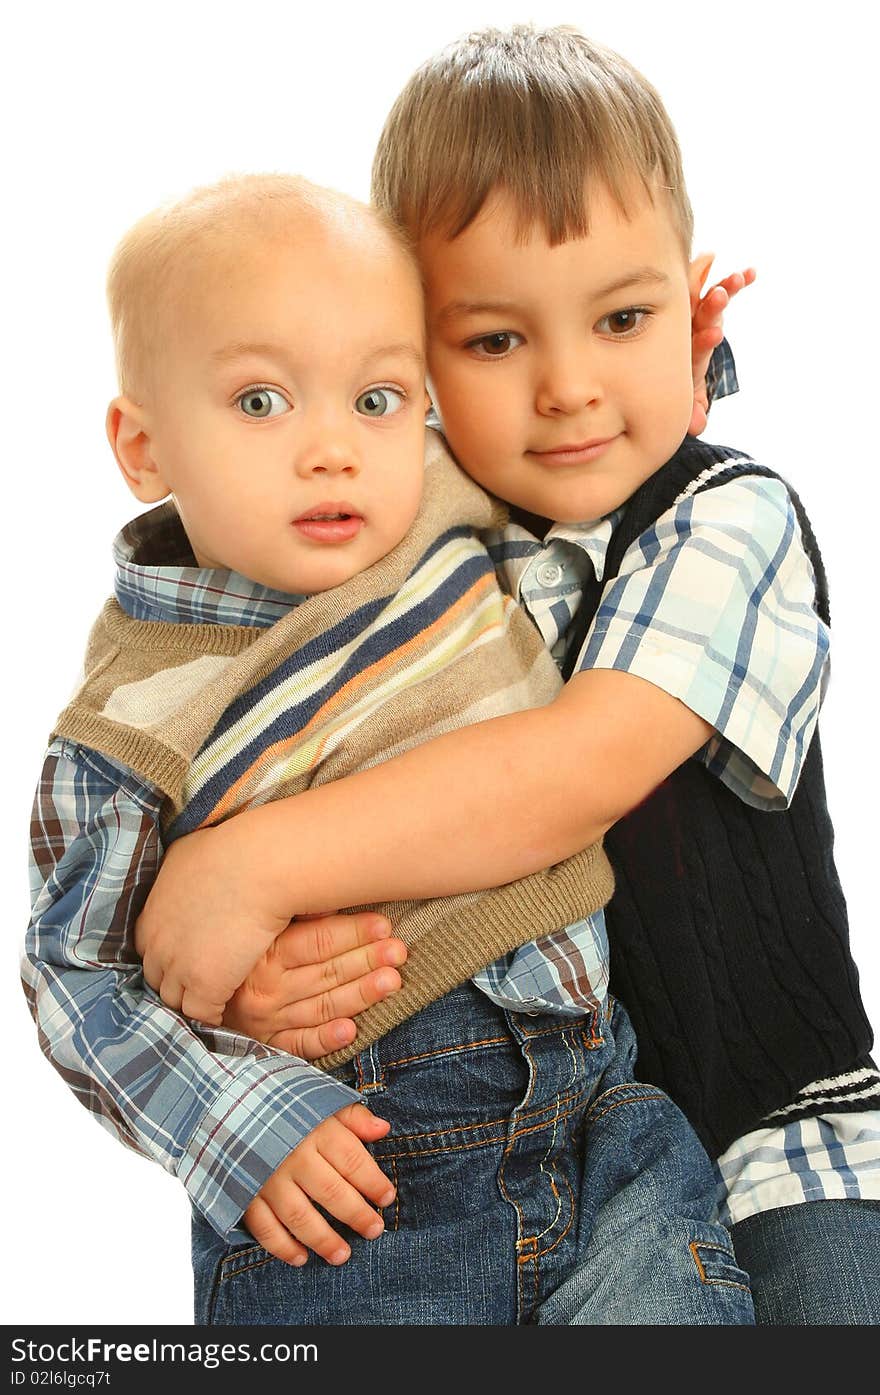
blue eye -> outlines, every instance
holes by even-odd
[[[400,391],[387,387],[373,387],[358,396],[355,402],[355,410],[362,415],[369,417],[383,417],[391,415],[400,410],[404,403],[404,396]]]
[[[282,393],[273,389],[255,386],[247,389],[236,398],[236,403],[243,413],[252,418],[267,418],[279,415],[290,410],[290,405]]]

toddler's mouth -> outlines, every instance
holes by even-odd
[[[309,510],[294,520],[292,526],[302,535],[314,541],[325,543],[339,543],[349,541],[358,534],[364,522],[364,518],[346,501],[322,503]]]

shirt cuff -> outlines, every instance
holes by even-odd
[[[734,394],[739,391],[734,358],[728,341],[724,339],[713,351],[706,373],[706,386],[709,405],[717,399]]]
[[[786,773],[772,774],[779,740],[779,729],[769,730],[761,724],[752,708],[742,711],[734,703],[725,717],[730,685],[724,679],[714,684],[705,669],[690,656],[668,648],[656,649],[643,645],[624,665],[604,660],[601,651],[590,658],[589,669],[617,669],[649,682],[677,699],[717,730],[696,756],[743,802],[768,812],[788,808],[800,770],[799,762]],[[808,729],[804,734],[803,750],[807,749],[818,715],[817,710]],[[596,631],[595,643],[607,634],[617,641],[612,627]]]
[[[246,1208],[277,1167],[316,1126],[347,1105],[360,1100],[358,1092],[295,1057],[286,1057],[270,1062],[264,1059],[239,1064],[234,1080],[219,1094],[193,1134],[176,1170],[196,1208],[225,1239],[232,1243],[252,1240],[252,1236],[238,1224]]]

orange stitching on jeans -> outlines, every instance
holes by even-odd
[[[507,1142],[506,1134],[476,1140],[472,1142],[458,1144],[454,1147],[440,1146],[428,1149],[408,1149],[393,1153],[382,1151],[376,1154],[378,1163],[394,1158],[419,1157],[430,1156],[438,1153],[460,1151]],[[510,1141],[507,1151],[518,1138],[555,1124],[576,1112],[577,1104],[573,1108],[562,1111],[552,1118],[540,1121],[527,1128],[519,1129]],[[442,1136],[445,1131],[436,1131],[422,1135],[413,1135],[408,1137],[415,1139],[422,1137]],[[463,1125],[449,1132],[478,1127]]]
[[[688,1246],[696,1265],[701,1282],[705,1285],[736,1287],[742,1291],[750,1293],[750,1287],[737,1280],[708,1277],[698,1253],[698,1248],[714,1249],[727,1256],[735,1262],[735,1258],[731,1251],[720,1245],[710,1242],[691,1241]]]
[[[690,1242],[689,1248],[697,1268],[700,1279],[704,1284],[708,1282],[704,1267],[697,1250],[697,1242]]]
[[[427,1149],[411,1150],[405,1150],[393,1153],[381,1153],[376,1155],[376,1161],[381,1164],[388,1160],[432,1156],[437,1154],[470,1150],[474,1148],[504,1143],[507,1135],[501,1135],[468,1143],[459,1144],[452,1148],[440,1146]]]
[[[470,1130],[500,1126],[506,1127],[509,1116],[505,1117],[468,1124],[463,1124],[407,1135],[394,1135],[395,1141],[399,1142],[438,1137]],[[540,1127],[555,1121],[552,1117],[542,1121],[541,1116],[561,1105],[572,1103],[572,1109],[565,1112],[574,1112],[587,1092],[583,1090],[556,1097],[551,1103],[543,1104],[537,1109],[529,1114],[523,1116],[524,1120],[537,1120],[533,1127]],[[519,1132],[533,1131],[529,1130],[518,1130],[514,1136],[518,1136]]]
[[[602,1118],[608,1113],[616,1109],[624,1106],[630,1104],[654,1100],[662,1100],[668,1098],[661,1093],[652,1093],[633,1097],[629,1099],[620,1100],[604,1109],[595,1112],[591,1112],[586,1118],[585,1122],[589,1123]]]
[[[446,1055],[465,1050],[499,1044],[507,1043],[509,1039],[507,1036],[499,1036],[479,1041],[460,1043],[434,1051],[417,1054],[412,1056],[391,1061],[383,1062],[383,1070],[389,1069],[418,1061],[438,1058]]]
[[[256,1260],[252,1263],[234,1269],[230,1268],[222,1273],[220,1282],[222,1283],[241,1274],[262,1266],[276,1258],[274,1255],[268,1254],[263,1258]],[[232,1257],[228,1257],[228,1259],[223,1261],[224,1266],[228,1264]]]
[[[382,1069],[385,1070],[420,1061],[438,1058],[467,1050],[511,1042],[511,1037],[504,1035],[476,1041],[460,1042],[435,1051],[420,1053],[407,1057],[382,1062]],[[573,1031],[573,1024],[569,1021],[563,1026],[554,1026],[526,1033],[524,1038],[528,1041],[553,1034],[557,1035]],[[581,1036],[587,1030],[584,1028],[576,1029]],[[603,1043],[603,1038],[595,1038],[598,1045]],[[593,1032],[596,1025],[593,1021]]]
[[[567,1180],[563,1177],[563,1181],[569,1196],[570,1210],[569,1221],[563,1229],[550,1245],[536,1255],[536,1260],[552,1252],[565,1237],[568,1233],[572,1226],[575,1212],[574,1197],[571,1187]]]

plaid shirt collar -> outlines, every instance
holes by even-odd
[[[243,626],[270,627],[304,597],[272,590],[228,569],[202,568],[197,564],[174,503],[168,502],[135,518],[114,538],[113,555],[116,566],[115,595],[121,607],[135,619],[181,623],[233,624]]]

